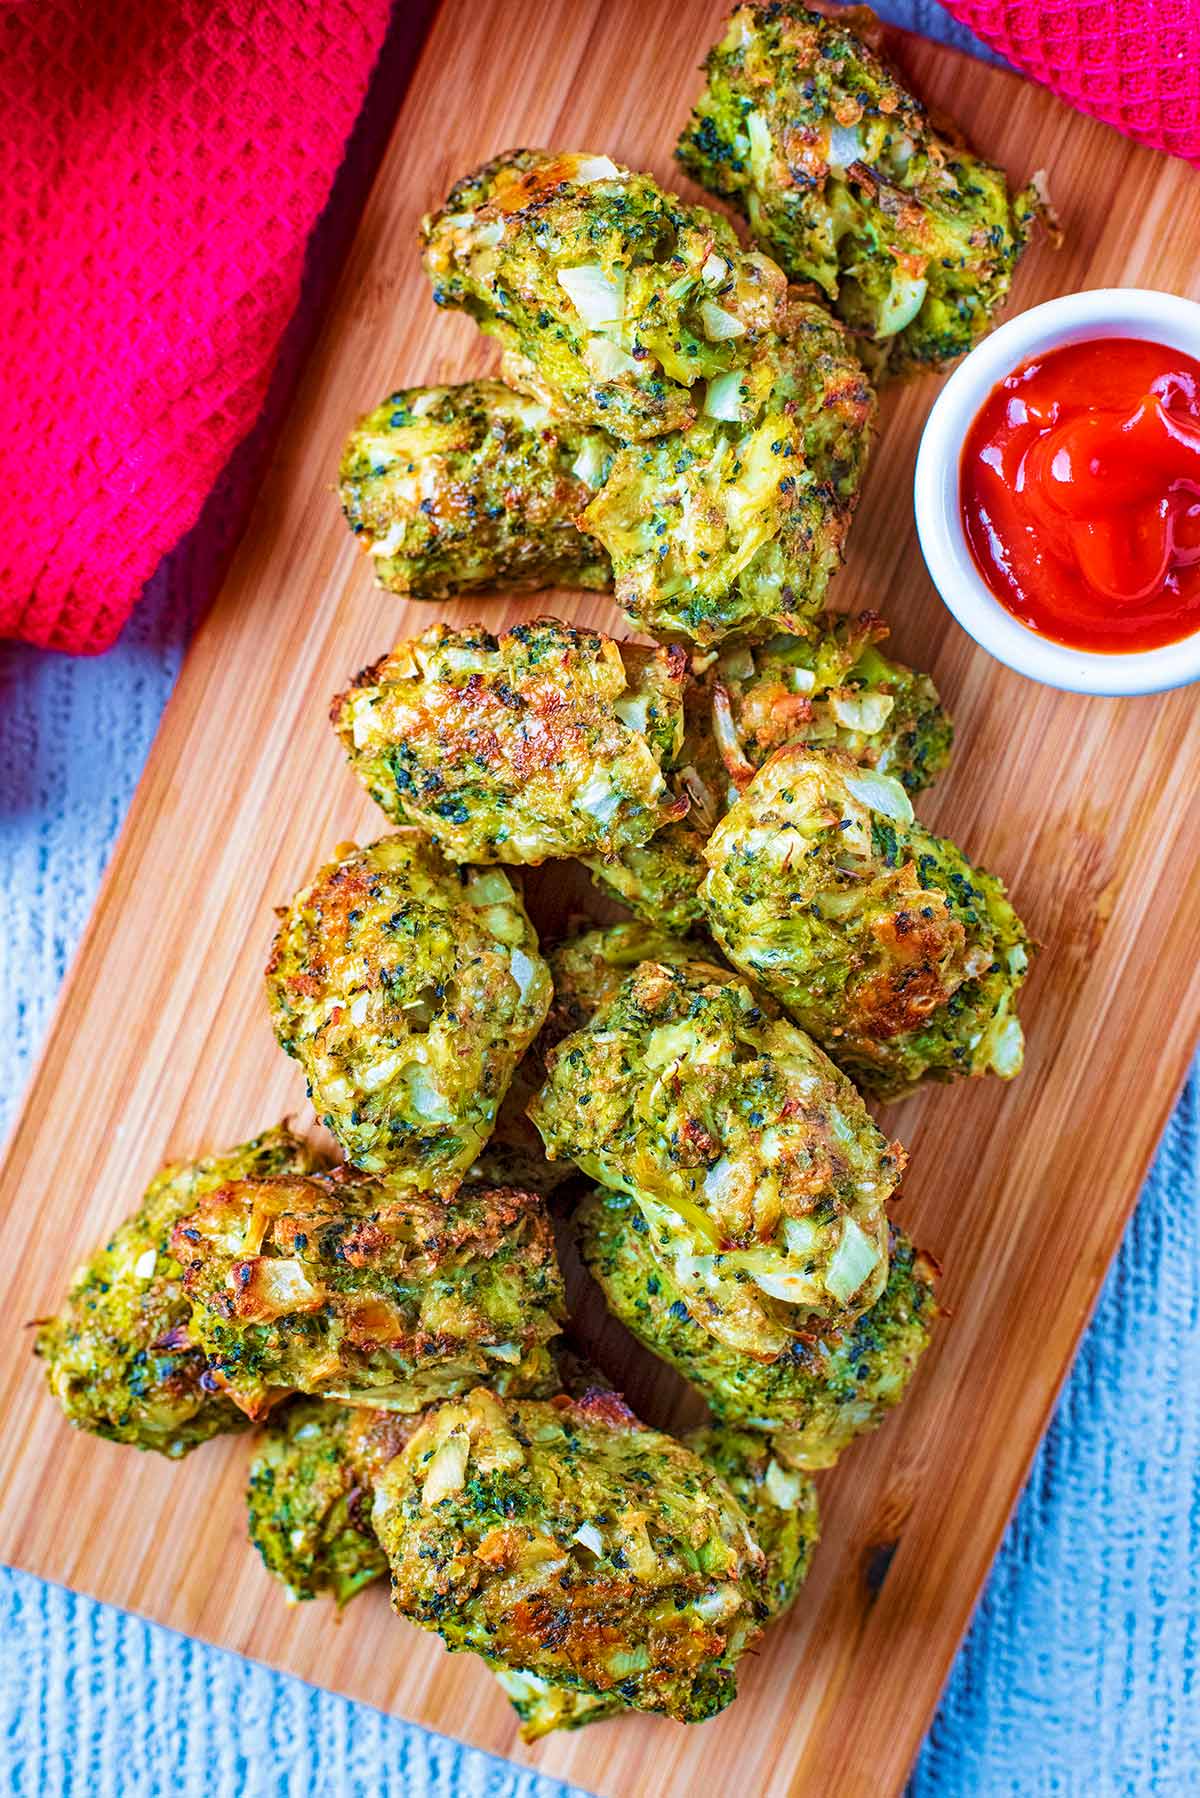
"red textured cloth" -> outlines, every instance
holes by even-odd
[[[221,470],[262,407],[279,341],[298,299],[306,241],[329,193],[389,24],[390,0],[27,0],[13,5],[0,4],[0,634],[79,653],[109,647],[157,563],[194,523]]]
[[[1082,111],[1099,118],[1130,137],[1200,165],[1200,0],[941,0],[944,8],[1021,70]]]

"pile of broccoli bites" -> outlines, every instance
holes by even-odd
[[[933,120],[880,54],[878,24],[866,8],[824,10],[792,1],[736,7],[705,63],[706,83],[675,151],[683,171],[739,211],[756,247],[747,249],[726,217],[680,197],[600,151],[509,150],[462,177],[421,226],[421,246],[436,305],[466,313],[502,347],[501,376],[451,387],[401,388],[363,417],[346,444],[341,467],[342,508],[386,588],[420,598],[528,586],[608,587],[637,629],[702,648],[783,631],[806,637],[840,561],[868,458],[875,407],[872,377],[941,368],[972,346],[994,321],[1034,222],[1051,214],[1035,183],[1013,194],[1003,171],[969,151],[951,123]]]
[[[1020,1071],[1024,1041],[1016,1007],[1032,944],[1001,880],[917,820],[912,806],[949,768],[954,729],[931,676],[892,657],[883,620],[826,609],[867,461],[876,401],[867,373],[941,364],[985,331],[1008,285],[1035,203],[930,121],[885,65],[860,14],[829,18],[789,1],[734,11],[678,153],[686,170],[744,209],[758,247],[747,250],[730,222],[602,154],[511,150],[460,179],[420,232],[436,304],[468,313],[503,349],[502,377],[398,390],[361,420],[342,453],[339,498],[382,587],[424,601],[542,587],[611,588],[641,642],[548,615],[506,624],[417,624],[331,701],[332,730],[385,833],[295,866],[266,966],[264,1014],[341,1161],[281,1125],[233,1148],[166,1167],[83,1267],[34,1342],[54,1396],[77,1429],[176,1459],[218,1436],[256,1430],[247,1496],[250,1538],[288,1601],[348,1601],[386,1579],[397,1615],[480,1660],[514,1707],[525,1739],[639,1711],[700,1723],[730,1704],[742,1659],[799,1598],[819,1535],[818,1477],[904,1398],[939,1322],[938,1264],[892,1216],[907,1153],[867,1106],[927,1084]],[[567,1268],[656,1361],[669,1394],[702,1400],[707,1420],[681,1438],[651,1426],[563,1334],[594,1314],[569,1315]]]
[[[1009,289],[1012,273],[1043,203],[1035,184],[1011,195],[1003,171],[970,152],[947,120],[934,121],[880,54],[878,23],[867,8],[823,10],[788,0],[781,4],[737,6],[705,64],[706,84],[675,152],[683,168],[705,188],[737,204],[756,242],[776,258],[791,280],[813,283],[879,369],[891,373],[943,365],[969,349],[986,332]]]
[[[613,856],[584,858],[597,881],[646,923],[685,932],[705,922],[701,889],[706,873],[705,846],[715,826],[771,753],[796,739],[843,749],[863,766],[891,774],[913,794],[932,784],[949,762],[953,731],[930,677],[885,658],[878,646],[889,634],[881,619],[868,612],[854,618],[827,613],[816,619],[810,636],[780,634],[756,643],[729,644],[690,681],[684,696],[684,740],[668,772],[689,802],[686,816],[661,828],[646,843],[621,849]]]
[[[872,390],[840,321],[794,288],[770,256],[743,248],[729,222],[601,154],[522,149],[503,154],[461,180],[421,228],[425,262],[437,305],[466,312],[503,346],[502,378],[452,388],[402,389],[362,418],[346,445],[340,477],[343,508],[385,587],[418,597],[537,585],[611,586],[632,623],[664,640],[710,648],[732,634],[806,631],[839,564],[867,460],[875,407]]]

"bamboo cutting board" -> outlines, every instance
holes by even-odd
[[[338,1626],[325,1604],[287,1610],[243,1538],[244,1440],[211,1444],[176,1466],[71,1433],[45,1394],[21,1323],[55,1306],[72,1267],[134,1203],[162,1160],[243,1139],[287,1110],[308,1117],[297,1071],[272,1042],[259,982],[277,905],[344,839],[382,834],[382,822],[345,769],[326,719],[327,701],[361,665],[440,614],[376,592],[330,492],[341,441],[353,418],[397,384],[458,379],[490,367],[492,351],[465,320],[436,314],[419,270],[414,226],[459,172],[517,142],[603,150],[677,184],[669,156],[723,1],[442,0],[336,297],[235,567],[193,648],[159,734],[6,1160],[0,1242],[4,1318],[0,1555],[15,1564],[607,1794],[780,1793],[876,1798],[902,1785],[1188,1060],[1200,1024],[1199,713],[1195,692],[1122,702],[1059,696],[1021,681],[974,649],[931,592],[915,543],[909,494],[916,441],[936,387],[930,379],[891,393],[836,601],[884,611],[899,655],[933,669],[960,727],[956,765],[921,813],[1002,874],[1043,949],[1024,999],[1030,1057],[1019,1082],[933,1090],[890,1114],[912,1157],[898,1216],[945,1264],[946,1323],[903,1409],[821,1481],[825,1539],[795,1612],[744,1670],[738,1704],[702,1729],[635,1717],[523,1749],[509,1708],[482,1668],[393,1618],[379,1589],[355,1601]],[[1137,148],[1004,73],[910,42],[903,53],[921,88],[1017,177],[1046,166],[1069,236],[1065,251],[1033,250],[1016,280],[1016,307],[1077,287],[1146,284],[1200,297],[1200,186],[1187,168]],[[584,1329],[650,1421],[683,1417],[674,1377],[635,1355],[592,1297],[581,1297]],[[497,623],[547,610],[612,627],[616,614],[596,595],[448,606],[450,618]],[[548,868],[531,885],[543,923],[565,905],[564,874]]]

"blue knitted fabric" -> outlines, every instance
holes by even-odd
[[[1200,1285],[1198,1091],[1195,1075],[1173,1119],[911,1782],[914,1797],[1193,1794],[1200,1789],[1200,1419]],[[0,1782],[11,1793],[147,1798],[152,1794],[320,1794],[322,1798],[563,1798],[567,1788],[20,1574],[0,1571]],[[265,425],[238,455],[195,532],[163,566],[117,648],[99,661],[64,661],[22,647],[0,646],[0,1006],[0,1124],[14,1111],[198,613],[246,505],[273,420],[277,419],[392,115],[397,71],[386,55],[313,255],[305,303],[285,350]],[[931,35],[967,42],[929,0],[896,0],[878,10]]]

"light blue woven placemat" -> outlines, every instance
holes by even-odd
[[[1200,1790],[1200,1418],[1200,1159],[1195,1075],[1172,1122],[912,1780],[915,1797],[1190,1794]],[[0,1775],[9,1793],[147,1797],[157,1793],[374,1795],[393,1798],[562,1798],[567,1788],[30,1578],[0,1570]],[[12,1114],[180,663],[200,597],[211,590],[221,551],[254,481],[255,445],[241,454],[197,531],[162,568],[119,646],[99,662],[68,661],[0,645],[0,1126]],[[390,101],[384,69],[316,246],[305,311],[311,319],[344,240],[344,221],[387,129]],[[930,0],[896,1],[879,9],[901,23],[954,41],[956,30]],[[304,346],[302,318],[284,355],[276,403]]]

